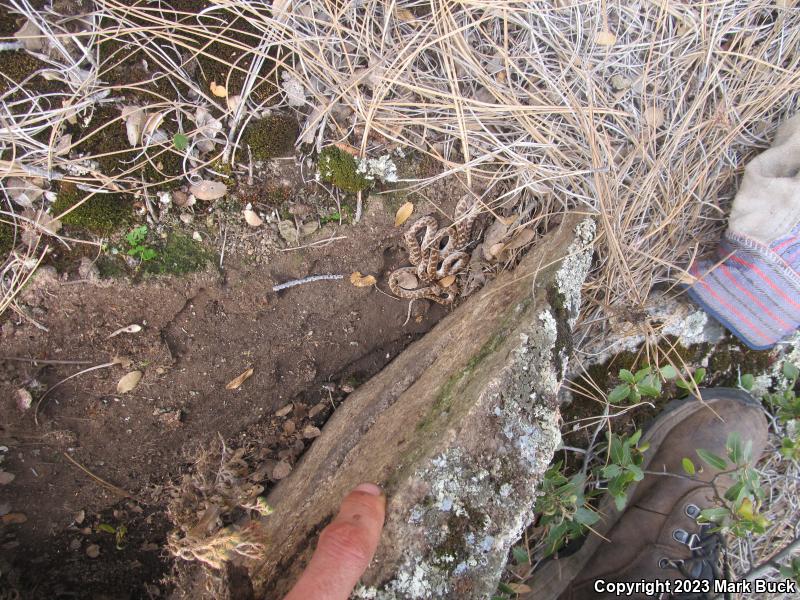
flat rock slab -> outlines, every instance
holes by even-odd
[[[593,220],[574,215],[540,239],[515,270],[503,274],[441,321],[430,333],[404,351],[380,373],[350,395],[291,474],[266,499],[275,512],[261,522],[267,547],[264,560],[247,564],[256,598],[279,598],[288,590],[311,555],[319,531],[329,522],[348,491],[362,481],[378,482],[388,492],[387,522],[376,558],[354,594],[355,598],[485,598],[495,591],[510,548],[533,518],[536,488],[560,441],[556,393],[563,378],[571,342],[571,329],[580,306],[580,289],[590,266],[595,227]]]

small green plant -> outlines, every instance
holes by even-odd
[[[121,550],[125,547],[126,543],[127,527],[124,525],[119,525],[115,527],[109,524],[103,523],[98,526],[98,530],[110,534],[114,536],[116,549]]]
[[[675,381],[676,386],[687,391],[691,391],[702,382],[706,375],[706,369],[701,367],[695,370],[693,374],[687,380],[679,379]]]
[[[634,434],[626,438],[612,433],[607,433],[607,443],[606,447],[608,460],[608,464],[599,468],[599,476],[608,481],[607,490],[613,499],[618,510],[622,512],[627,502],[627,494],[631,485],[643,479],[644,473],[641,467],[644,460],[644,453],[650,447],[648,442],[639,443],[642,435],[641,430],[637,430]]]
[[[176,133],[173,137],[173,145],[178,151],[182,151],[186,150],[189,144],[189,137],[182,133]]]
[[[562,463],[558,462],[546,471],[541,488],[541,493],[535,505],[535,511],[541,515],[539,525],[546,529],[545,556],[554,553],[570,540],[578,538],[586,534],[587,530],[599,520],[599,516],[587,502],[585,491],[587,479],[585,475],[580,473],[568,478],[562,473]]]
[[[742,537],[750,533],[763,533],[768,525],[768,521],[759,511],[765,495],[758,472],[751,466],[752,458],[752,441],[743,443],[739,432],[732,432],[726,441],[726,458],[704,449],[696,449],[696,453],[701,462],[719,471],[710,482],[703,484],[712,488],[717,505],[701,511],[699,521],[707,523],[713,523],[718,530],[724,530],[738,537]],[[685,456],[682,460],[683,470],[689,478],[696,478],[698,469],[693,460]],[[733,478],[734,484],[721,495],[718,483],[720,477]]]
[[[152,260],[157,256],[157,252],[145,244],[148,233],[148,229],[146,225],[142,225],[135,228],[125,235],[125,239],[129,246],[127,254],[144,262]]]
[[[608,401],[613,404],[618,404],[627,401],[635,403],[641,401],[642,397],[657,397],[661,394],[662,386],[662,378],[669,378],[661,371],[655,374],[649,365],[633,373],[627,369],[621,369],[618,376],[623,382],[612,390],[608,396]],[[675,369],[670,366],[667,372],[673,378],[677,376]]]

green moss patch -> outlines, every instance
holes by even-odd
[[[108,235],[129,221],[132,213],[131,201],[124,194],[96,194],[60,219],[63,224],[75,227],[101,235]],[[70,184],[64,184],[61,188],[57,198],[52,207],[52,215],[58,215],[72,208],[89,195]]]
[[[249,146],[255,159],[262,160],[293,155],[294,145],[299,133],[299,125],[294,118],[284,115],[272,115],[267,117],[251,122],[246,129],[243,136],[243,147]]]
[[[155,258],[142,263],[141,270],[146,273],[156,275],[180,275],[201,270],[212,260],[213,254],[204,248],[202,244],[185,235],[175,233],[171,233],[164,242],[153,246],[157,253]]]
[[[11,224],[0,222],[0,260],[13,248],[14,240],[14,230]]]
[[[330,183],[344,191],[356,193],[367,189],[371,186],[371,182],[365,178],[363,174],[358,172],[358,165],[356,159],[346,152],[334,146],[330,146],[322,150],[319,156],[318,167],[321,180]]]

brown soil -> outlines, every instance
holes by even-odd
[[[22,296],[21,308],[48,330],[44,331],[9,311],[3,318],[0,381],[3,414],[0,443],[7,446],[3,468],[17,477],[2,490],[6,511],[25,514],[26,523],[2,525],[3,557],[0,561],[6,584],[16,587],[28,598],[150,598],[169,569],[163,546],[169,525],[165,517],[166,488],[185,468],[186,449],[209,445],[220,436],[235,445],[244,437],[261,445],[263,461],[294,461],[313,440],[303,437],[305,425],[320,426],[351,389],[377,372],[406,346],[429,329],[446,311],[441,307],[417,302],[406,326],[408,304],[372,288],[356,288],[347,280],[314,282],[274,294],[273,284],[317,273],[372,273],[384,291],[387,273],[405,260],[392,212],[381,198],[371,199],[363,223],[335,229],[348,238],[328,247],[276,252],[258,264],[244,255],[229,255],[221,271],[214,268],[189,277],[151,278],[133,286],[127,279],[97,284],[45,269]],[[21,413],[16,406],[16,389],[43,390],[84,368],[108,362],[116,356],[133,361],[127,369],[117,365],[82,374],[58,387],[44,400],[34,423],[35,407]],[[122,375],[133,369],[143,370],[143,378],[136,390],[118,395],[116,385]],[[127,527],[123,549],[116,549],[113,535],[96,528],[101,524]],[[226,390],[226,384],[251,366],[255,372],[238,390]],[[108,337],[116,329],[134,323],[143,325],[142,332]],[[130,498],[121,497],[77,466],[130,493]],[[100,557],[90,559],[85,552],[90,544],[100,545]],[[283,418],[273,414],[291,401],[295,409]],[[86,361],[85,365],[50,364],[44,361]],[[333,235],[329,225],[309,240]],[[78,511],[85,511],[85,521],[75,523]]]

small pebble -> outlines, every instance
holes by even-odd
[[[86,549],[86,554],[88,557],[93,559],[98,557],[100,554],[100,547],[96,544],[90,544]]]

